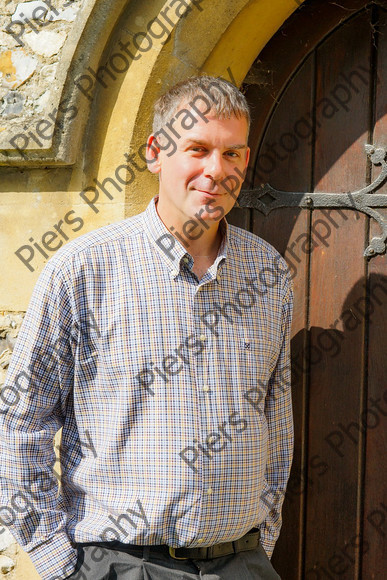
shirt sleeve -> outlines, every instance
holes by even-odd
[[[71,543],[66,531],[66,511],[58,492],[58,483],[53,471],[55,456],[53,442],[54,436],[63,424],[65,414],[66,396],[73,382],[73,351],[71,302],[68,291],[61,274],[50,261],[43,271],[33,292],[29,307],[16,342],[6,379],[0,390],[0,476],[1,520],[30,557],[43,580],[63,579],[75,569],[77,551]]]
[[[262,508],[267,514],[260,526],[262,546],[270,559],[276,542],[279,535],[282,523],[281,511],[292,462],[293,452],[293,419],[292,410],[291,387],[290,340],[293,300],[293,292],[290,278],[287,274],[282,314],[282,335],[283,339],[277,363],[269,382],[265,405],[265,412],[268,428],[268,457],[262,493],[260,499]]]

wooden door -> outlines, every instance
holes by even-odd
[[[284,525],[272,560],[283,580],[356,579],[387,579],[387,531],[386,464],[387,366],[386,345],[387,261],[384,241],[387,234],[387,183],[350,196],[372,183],[382,171],[387,172],[383,148],[387,148],[387,11],[385,2],[311,0],[297,10],[260,55],[245,80],[244,89],[253,110],[253,123],[251,135],[252,158],[240,203],[243,208],[231,211],[230,221],[255,233],[273,244],[286,258],[292,274],[295,292],[292,350],[293,394],[295,429],[295,455],[283,511]],[[266,182],[277,192],[261,188]]]

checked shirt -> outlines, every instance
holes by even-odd
[[[119,541],[134,544],[166,544],[173,547],[207,546],[240,538],[253,527],[260,527],[263,546],[270,557],[281,526],[281,507],[291,464],[293,444],[289,348],[292,301],[291,283],[285,262],[272,247],[257,236],[228,224],[224,218],[220,223],[223,240],[215,262],[200,281],[192,271],[193,260],[187,248],[173,238],[157,214],[155,197],[144,213],[84,235],[66,245],[48,262],[35,288],[15,348],[0,399],[0,451],[1,519],[32,559],[43,580],[61,579],[72,573],[76,562],[74,542]],[[59,490],[52,468],[55,460],[53,437],[62,426],[61,456],[62,484]]]

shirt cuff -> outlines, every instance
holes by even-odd
[[[67,534],[63,531],[57,533],[50,539],[29,551],[28,553],[37,571],[41,576],[42,580],[63,580],[72,574],[76,567],[78,551],[71,543]]]

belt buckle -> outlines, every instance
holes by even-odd
[[[173,559],[178,560],[187,560],[190,558],[184,557],[180,557],[176,556],[175,549],[176,548],[169,547],[169,554]]]

